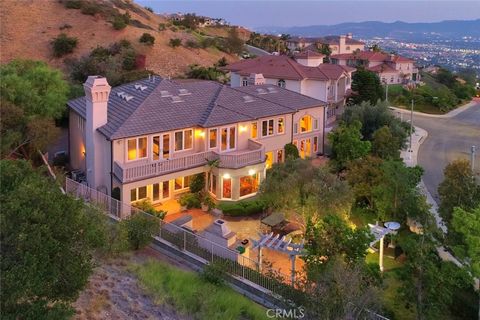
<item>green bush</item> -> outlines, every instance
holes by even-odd
[[[189,193],[185,193],[180,197],[179,202],[181,206],[185,206],[188,208],[186,209],[196,208],[200,208],[201,206],[201,202],[200,198],[198,194]]]
[[[200,275],[202,279],[217,286],[221,286],[225,283],[225,279],[227,275],[226,272],[226,268],[224,264],[220,262],[216,262],[209,264],[205,265]]]
[[[247,216],[263,212],[265,210],[266,206],[265,202],[261,200],[257,199],[255,200],[251,200],[235,202],[225,202],[220,204],[219,207],[225,215],[232,216]]]
[[[81,0],[67,0],[64,4],[65,8],[70,9],[81,9],[83,4],[83,1]]]
[[[101,9],[99,5],[95,3],[86,3],[82,5],[81,9],[81,13],[87,15],[91,15],[93,16],[99,13],[100,13]]]
[[[158,31],[162,31],[166,30],[166,24],[164,23],[160,23],[158,29]]]
[[[180,46],[182,44],[182,40],[178,38],[171,38],[169,42],[169,45],[174,48]]]
[[[200,44],[197,41],[193,40],[187,40],[185,45],[187,46],[185,47],[192,48],[200,48]]]
[[[154,12],[153,8],[147,6],[143,7],[148,11],[152,13],[154,13]]]
[[[78,39],[74,37],[68,37],[65,33],[61,33],[59,36],[52,41],[53,52],[55,57],[60,57],[67,54],[72,53],[78,42]]]
[[[143,33],[139,40],[140,43],[143,43],[150,46],[154,44],[155,42],[155,37],[148,33]]]
[[[127,25],[128,24],[127,20],[124,15],[119,15],[115,16],[113,21],[112,24],[113,28],[116,30],[120,30],[124,29]],[[129,22],[129,17],[128,20]]]
[[[205,175],[204,173],[200,173],[193,176],[190,182],[190,187],[189,185],[190,191],[190,192],[194,193],[198,193],[204,190],[205,188]]]
[[[143,248],[151,242],[153,236],[159,231],[159,223],[157,219],[153,217],[140,213],[139,213],[132,216],[128,219],[121,222],[127,230],[128,240],[132,249],[137,250]]]
[[[285,148],[285,153],[286,159],[298,159],[299,157],[299,152],[297,147],[292,143],[289,143],[285,145],[284,150]]]

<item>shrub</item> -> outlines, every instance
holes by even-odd
[[[123,69],[129,71],[134,70],[136,67],[136,63],[137,55],[135,51],[133,50],[129,50],[129,51],[125,53],[123,58],[122,65]]]
[[[65,33],[61,33],[59,36],[52,41],[53,52],[55,57],[60,57],[67,54],[71,53],[77,45],[78,41],[78,39],[74,37],[68,37]]]
[[[169,29],[173,32],[177,32],[178,30],[178,28],[174,26],[171,26]]]
[[[169,45],[174,48],[180,46],[182,44],[182,40],[178,38],[171,38],[169,42]]]
[[[284,150],[285,148],[285,153],[286,159],[298,159],[299,157],[299,152],[297,147],[292,143],[289,143],[285,145]]]
[[[166,24],[164,23],[160,23],[158,29],[158,31],[162,31],[166,30]]]
[[[263,212],[266,207],[266,205],[264,201],[258,199],[254,200],[251,200],[235,202],[230,202],[220,203],[219,207],[225,215],[234,216],[247,216],[262,212]]]
[[[67,0],[64,4],[65,8],[70,9],[81,9],[82,7],[83,1],[81,0]]]
[[[216,262],[205,265],[201,273],[200,274],[201,278],[205,281],[213,284],[217,286],[221,286],[225,283],[225,279],[227,275],[226,271],[226,267],[223,263],[219,262]]]
[[[180,197],[179,202],[181,206],[186,206],[188,210],[189,209],[194,208],[199,208],[201,207],[201,203],[200,198],[198,194],[189,193],[185,193]]]
[[[116,30],[120,30],[124,29],[127,25],[127,23],[124,18],[123,15],[116,15],[112,23],[113,28]]]
[[[133,204],[134,207],[139,209],[143,211],[153,215],[156,213],[156,209],[155,209],[150,201],[151,200],[146,199],[141,201],[140,201]]]
[[[152,13],[154,13],[154,12],[153,8],[147,6],[143,7],[148,11]]]
[[[155,37],[148,33],[143,33],[139,40],[140,43],[143,43],[147,45],[153,45],[155,41]]]
[[[198,193],[205,189],[205,175],[204,173],[200,173],[195,175],[194,175],[190,182],[190,191],[193,193]]]
[[[106,229],[107,229],[105,233],[107,238],[105,244],[103,248],[103,253],[112,256],[116,256],[123,252],[127,251],[130,247],[128,232],[127,227],[126,229],[126,224],[122,223],[106,223]]]
[[[151,242],[152,238],[159,230],[159,224],[156,218],[147,216],[147,215],[139,213],[132,216],[128,219],[121,222],[127,230],[128,240],[132,249],[137,250],[146,246]]]
[[[86,3],[82,5],[81,9],[81,13],[86,15],[90,15],[94,16],[95,15],[101,11],[99,5],[95,3]]]
[[[65,24],[63,25],[60,27],[59,26],[59,30],[69,29],[73,27],[69,24]]]
[[[189,48],[200,48],[200,44],[197,42],[193,40],[187,40],[186,45]]]
[[[207,206],[208,206],[209,210],[215,208],[216,206],[216,204],[212,197],[207,193],[202,197],[202,203]]]

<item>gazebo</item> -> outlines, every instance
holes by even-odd
[[[261,220],[261,227],[265,233],[269,233],[270,232],[274,229],[276,228],[280,228],[285,223],[286,219],[284,214],[279,212],[274,212],[265,218]]]

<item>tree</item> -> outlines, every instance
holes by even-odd
[[[408,301],[412,301],[416,307],[417,319],[437,319],[448,314],[448,310],[453,301],[455,293],[469,286],[471,282],[471,279],[466,271],[458,267],[451,262],[442,262],[436,252],[436,246],[431,237],[425,234],[421,235],[411,234],[403,239],[400,244],[407,256],[407,260],[401,273],[402,280],[405,282],[400,291]]]
[[[471,169],[469,161],[465,160],[456,160],[447,165],[444,171],[444,179],[438,187],[438,191],[440,199],[440,204],[439,211],[442,217],[448,225],[451,221],[453,210],[456,207],[469,211],[480,205],[480,186],[475,182],[475,178]]]
[[[360,121],[362,124],[361,133],[364,139],[371,141],[373,141],[373,135],[376,131],[387,125],[394,139],[392,142],[394,142],[397,149],[403,148],[405,144],[408,135],[407,134],[409,127],[407,123],[401,121],[391,113],[386,103],[382,102],[373,105],[368,102],[363,102],[359,105],[351,106],[347,106],[341,118],[345,123],[350,124],[356,121]]]
[[[300,158],[298,148],[293,143],[289,143],[284,146],[286,159],[296,159]]]
[[[16,60],[0,67],[0,75],[2,79],[0,86],[0,92],[2,99],[0,105],[1,125],[0,154],[2,158],[19,156],[31,159],[38,149],[42,150],[52,142],[58,134],[58,130],[55,126],[54,120],[60,118],[64,112],[69,90],[59,71],[49,68],[46,63],[26,60]]]
[[[139,38],[139,42],[151,46],[155,43],[155,37],[148,33],[143,33],[141,37]]]
[[[319,53],[320,53],[325,55],[324,62],[325,63],[330,63],[330,56],[332,52],[330,46],[327,44],[321,44],[321,46],[317,49]]]
[[[373,238],[367,228],[360,228],[352,229],[343,219],[337,215],[330,214],[315,222],[310,220],[307,224],[305,235],[305,249],[307,253],[303,258],[306,263],[308,272],[319,268],[327,261],[335,257],[340,257],[348,263],[353,264],[364,261],[369,245]]]
[[[480,278],[480,206],[469,211],[456,207],[454,209],[452,217],[451,226],[455,232],[461,235],[461,243],[455,246],[455,252],[461,256],[466,257],[470,260],[469,264],[474,275]]]
[[[391,159],[395,160],[400,158],[400,151],[398,147],[400,144],[397,140],[393,135],[388,126],[384,126],[373,133],[373,137],[372,148],[372,154],[386,160]]]
[[[378,100],[383,100],[384,96],[384,91],[379,78],[378,75],[373,72],[367,70],[363,68],[358,68],[356,72],[352,75],[352,89],[355,93],[352,98],[354,104],[358,104],[365,101],[369,102],[372,104],[376,104]]]
[[[241,54],[243,50],[244,46],[244,42],[239,36],[237,29],[235,27],[231,27],[229,31],[225,42],[226,48],[229,53]]]
[[[260,198],[266,203],[268,207],[298,214],[301,221],[307,221],[309,217],[315,220],[320,216],[330,213],[335,213],[344,214],[349,212],[352,201],[351,193],[346,182],[342,181],[332,174],[328,172],[326,168],[317,168],[313,166],[310,161],[299,159],[287,159],[285,163],[275,164],[267,173],[267,177],[260,187]]]
[[[141,249],[147,245],[152,241],[152,237],[158,232],[160,227],[159,222],[156,218],[152,216],[148,216],[142,213],[138,213],[133,215],[128,219],[121,222],[125,227],[127,231],[128,239],[130,243],[132,249],[137,250]]]
[[[413,216],[417,214],[421,214],[424,212],[406,210],[414,208],[419,204],[419,195],[416,188],[421,179],[424,170],[420,166],[412,167],[406,167],[402,161],[396,161],[390,160],[384,162],[381,166],[383,177],[380,183],[375,187],[373,192],[374,196],[373,198],[377,209],[378,214],[381,219],[393,219],[400,222],[406,221],[407,216]]]
[[[74,314],[69,304],[76,300],[80,291],[85,287],[93,266],[92,254],[94,249],[102,247],[105,243],[105,217],[97,212],[93,207],[63,194],[54,182],[32,168],[28,162],[21,160],[0,160],[0,169],[1,184],[0,193],[1,208],[0,219],[2,227],[0,231],[1,247],[1,301],[2,315],[7,318],[16,319],[63,319]]]
[[[368,141],[362,141],[362,136],[360,132],[362,125],[359,121],[355,121],[349,125],[342,123],[332,132],[328,134],[328,139],[331,144],[332,153],[331,154],[332,163],[336,170],[340,171],[347,167],[348,162],[366,156],[369,152],[372,144]]]
[[[127,11],[125,14],[117,15],[114,18],[112,25],[115,28],[113,29],[119,30],[124,29],[130,22],[131,17],[129,13]]]
[[[373,44],[370,48],[371,51],[376,52],[380,52],[382,51],[379,45],[377,44]]]
[[[350,162],[347,167],[347,172],[346,179],[351,187],[357,202],[366,202],[369,208],[375,209],[375,198],[374,192],[376,187],[382,182],[383,176],[382,165],[383,161],[379,158],[371,156],[368,156],[364,158],[355,160]]]
[[[60,35],[51,42],[53,50],[53,53],[55,57],[60,57],[73,52],[73,51],[76,47],[78,43],[78,39],[75,37],[68,37],[65,33],[61,33]]]

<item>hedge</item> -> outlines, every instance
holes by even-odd
[[[220,204],[219,207],[225,215],[232,216],[247,216],[263,212],[266,207],[265,201],[258,200],[252,200],[236,202],[225,202]]]

